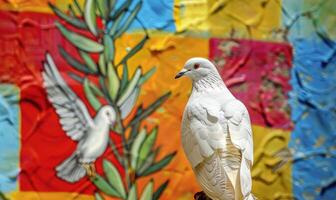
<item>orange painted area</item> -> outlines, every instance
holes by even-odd
[[[136,66],[142,65],[144,71],[149,70],[152,66],[157,66],[157,71],[142,88],[140,97],[138,103],[143,102],[145,107],[167,91],[172,91],[172,95],[163,106],[146,120],[147,127],[159,126],[159,130],[157,144],[162,146],[158,159],[160,159],[165,155],[174,151],[178,152],[171,164],[166,168],[153,176],[155,183],[155,187],[157,187],[166,180],[170,179],[169,185],[163,194],[162,199],[191,199],[194,193],[199,191],[198,185],[190,168],[181,146],[180,137],[180,124],[184,107],[187,101],[191,88],[190,80],[184,79],[174,80],[176,74],[183,66],[186,60],[194,56],[204,57],[208,57],[208,39],[178,37],[171,35],[154,35],[146,44],[142,50],[129,60],[129,66],[134,69],[129,71],[132,74]],[[134,46],[143,36],[139,35],[128,35],[117,41],[117,45],[116,60],[120,60],[126,52],[126,48]],[[141,179],[139,186],[141,192],[143,187],[151,177]],[[121,51],[117,50],[124,49]]]
[[[90,195],[84,195],[76,193],[56,192],[35,192],[31,191],[33,192],[15,192],[8,195],[8,198],[12,200],[34,200],[38,199],[45,200],[72,200],[76,199],[85,200],[94,200],[94,197]]]

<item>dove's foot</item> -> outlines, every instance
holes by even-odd
[[[203,191],[199,191],[201,192],[197,192],[194,196],[194,199],[197,200],[211,200],[211,198],[209,198]]]
[[[96,176],[96,172],[94,163],[84,163],[82,164],[86,171],[87,175],[87,177],[88,175],[90,179],[94,179]]]

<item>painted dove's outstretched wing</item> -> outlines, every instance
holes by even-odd
[[[88,112],[84,104],[70,88],[61,76],[50,54],[47,52],[45,62],[43,63],[44,69],[42,73],[44,86],[47,92],[48,98],[52,104],[56,111],[59,116],[60,122],[64,131],[72,140],[77,141],[85,141],[85,134],[89,133],[88,129],[93,126],[93,121]],[[86,172],[81,163],[79,163],[80,157],[84,152],[79,152],[77,147],[77,150],[60,164],[56,167],[57,175],[60,178],[69,182],[75,182],[85,176]]]
[[[86,107],[82,101],[77,96],[66,83],[60,74],[50,54],[47,52],[45,62],[43,63],[44,67],[44,71],[42,73],[44,86],[47,92],[49,101],[51,102],[56,111],[59,116],[61,125],[63,129],[69,137],[73,140],[78,141],[82,139],[86,132],[87,128],[93,124],[93,121]]]

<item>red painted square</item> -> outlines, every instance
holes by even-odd
[[[214,38],[210,40],[210,59],[215,62],[223,79],[235,96],[243,102],[247,107],[250,113],[251,119],[253,124],[270,127],[285,129],[290,129],[291,127],[288,99],[288,93],[291,89],[290,82],[290,70],[292,63],[292,49],[290,45],[286,43],[280,43],[245,40],[221,39]]]
[[[0,82],[4,82],[16,84],[20,89],[21,129],[21,141],[19,185],[21,191],[64,192],[78,192],[87,194],[91,194],[97,189],[86,177],[74,184],[70,184],[56,177],[55,171],[55,167],[68,157],[73,152],[76,147],[76,142],[72,141],[63,131],[60,125],[58,116],[47,98],[45,90],[42,86],[42,82],[41,73],[45,52],[49,51],[53,57],[58,68],[66,82],[79,97],[83,100],[92,116],[94,115],[93,109],[89,105],[84,96],[82,85],[69,77],[66,72],[74,71],[60,56],[57,46],[61,44],[63,47],[66,42],[57,29],[54,24],[56,17],[50,14],[32,13],[16,13],[1,11],[0,18],[3,19],[0,24],[0,29],[2,33],[0,37],[0,47],[4,49],[0,53]],[[109,148],[105,153],[96,163],[98,173],[102,174],[102,157],[116,163],[116,161]],[[66,50],[78,57],[74,50],[70,45],[66,45]],[[116,138],[114,133],[113,139],[116,143],[121,144],[120,137]]]

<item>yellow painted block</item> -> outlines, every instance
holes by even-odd
[[[272,129],[254,125],[253,127],[254,141],[254,163],[252,172],[253,184],[253,193],[260,199],[294,199],[292,195],[291,168],[291,162],[286,162],[283,166],[278,169],[277,168],[283,159],[275,155],[278,152],[287,148],[290,137],[290,131],[286,131],[278,129]]]
[[[210,36],[215,37],[228,37],[233,36],[237,38],[243,38],[260,39],[264,40],[271,39],[273,30],[279,28],[281,24],[281,8],[280,1],[276,0],[271,0],[267,1],[261,0],[176,0],[174,14],[176,22],[176,29],[180,32],[185,30],[195,32],[203,31]]]

